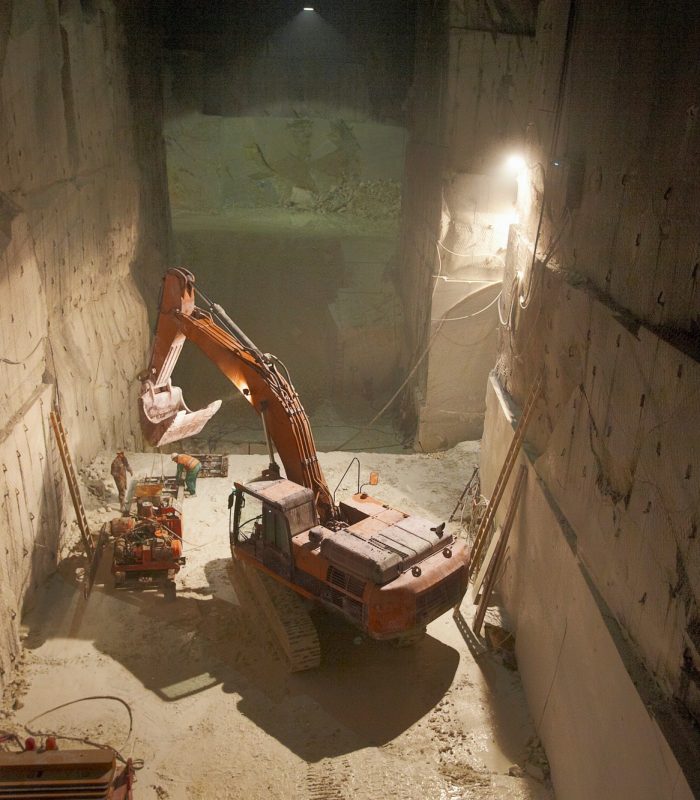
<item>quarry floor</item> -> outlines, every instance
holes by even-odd
[[[109,699],[88,700],[42,716],[28,726],[35,731],[52,731],[111,744],[124,755],[144,760],[135,789],[136,798],[223,800],[269,798],[304,800],[448,799],[552,800],[549,786],[527,775],[510,777],[509,767],[537,762],[535,734],[518,675],[475,641],[469,645],[448,613],[429,626],[427,637],[413,648],[399,649],[364,638],[358,631],[321,611],[314,612],[322,647],[322,667],[306,673],[287,674],[262,620],[243,613],[227,568],[229,560],[227,497],[231,479],[247,480],[267,464],[263,455],[231,455],[228,479],[200,479],[196,497],[185,500],[184,512],[186,565],[178,575],[178,598],[171,604],[154,592],[115,592],[105,564],[88,602],[82,600],[75,579],[82,557],[68,554],[24,620],[23,690],[1,726],[24,732],[21,726],[56,705],[83,697],[111,695],[124,699],[133,711],[133,731],[124,707]],[[444,521],[448,517],[478,457],[478,443],[464,443],[445,453],[427,455],[359,454],[363,476],[378,469],[381,482],[373,493],[395,507]],[[85,473],[95,489],[102,482],[108,494],[102,498],[85,494],[92,526],[115,516],[116,500],[107,468],[112,454],[100,456]],[[127,454],[137,475],[171,473],[171,460],[150,454]],[[323,452],[320,457],[331,488],[335,486],[353,454]],[[355,492],[354,477],[348,475],[338,494]],[[464,616],[471,621],[474,606],[465,599]]]

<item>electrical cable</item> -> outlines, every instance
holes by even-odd
[[[538,723],[536,724],[535,731],[539,734],[541,730],[542,724],[559,670],[563,650],[567,635],[568,627],[568,615],[565,619],[564,629],[559,647],[555,664],[548,690],[542,708]]]
[[[471,314],[458,317],[444,317],[431,319],[432,322],[447,322],[465,320],[475,317],[486,311],[494,305],[501,297],[502,291],[499,291],[496,297],[483,308]]]
[[[29,736],[53,736],[57,738],[87,744],[96,748],[110,750],[121,763],[127,764],[127,761],[116,748],[105,744],[93,741],[85,737],[76,737],[52,732],[34,731],[29,726],[38,719],[60,709],[82,702],[97,700],[109,700],[120,703],[127,710],[129,721],[129,726],[124,744],[128,742],[133,729],[133,712],[130,705],[120,697],[109,695],[97,695],[78,698],[58,705],[40,713],[23,725]],[[144,764],[143,759],[135,759],[130,762],[135,769],[141,769]]]
[[[557,246],[567,226],[572,219],[570,211],[566,208],[567,217],[553,237],[549,245],[548,249],[539,263],[539,271],[540,277],[544,276],[544,270],[554,254]],[[527,310],[531,300],[533,292],[532,287],[534,283],[531,271],[530,280],[528,281],[527,294],[520,294],[518,299],[520,307]],[[535,269],[533,265],[530,269]]]
[[[436,250],[438,257],[438,273],[434,276],[435,278],[431,294],[431,302],[433,298],[434,298],[437,286],[438,281],[442,276],[442,259],[439,247],[438,246],[438,241],[436,238],[435,242],[436,246]]]
[[[549,163],[553,162],[559,137],[564,102],[564,98],[571,51],[576,13],[576,7],[575,0],[570,0],[562,63],[555,107],[554,127],[549,152]],[[533,246],[533,251],[528,278],[528,285],[526,290],[522,295],[524,299],[520,304],[522,308],[527,308],[530,300],[534,269],[537,258],[537,248],[541,233],[545,207],[546,185],[546,171],[535,238]]]
[[[445,283],[475,284],[494,285],[503,281],[493,281],[482,279],[472,279],[452,278],[440,275],[434,275],[431,277],[442,280]]]
[[[378,419],[386,412],[403,390],[415,373],[433,346],[445,322],[458,320],[459,318],[444,318],[431,319],[431,322],[437,322],[438,324],[427,345],[404,380],[391,397],[374,417],[335,449],[342,450],[352,441],[362,433],[371,428]],[[433,288],[431,297],[434,297],[438,279],[442,271],[442,260],[436,239],[436,250],[438,254],[439,268]],[[496,298],[485,307],[479,311],[461,318],[462,319],[469,318],[485,312],[501,297],[500,291]]]
[[[439,324],[430,339],[427,346],[397,390],[377,414],[368,422],[366,426],[362,426],[358,431],[341,444],[334,450],[341,450],[361,433],[369,430],[374,423],[380,418],[391,405],[405,387],[434,344],[440,332],[445,321],[452,321],[445,318],[438,320]],[[483,312],[493,305],[500,295],[500,293],[488,306],[471,316],[475,316]]]
[[[458,341],[449,337],[446,333],[442,332],[442,340],[462,349],[469,349],[478,346],[487,340],[492,334],[492,330],[488,329],[487,330],[486,334],[479,339],[474,341],[466,342]]]
[[[530,341],[535,333],[537,322],[542,312],[543,305],[540,303],[539,307],[523,345],[518,352],[515,347],[512,335],[509,338],[510,347],[515,359],[522,362],[522,356],[526,351]],[[540,281],[544,281],[544,270],[554,254],[558,242],[563,231],[571,218],[569,214],[569,217],[562,227],[552,243],[548,252],[544,257],[541,263],[542,268],[539,273]],[[525,305],[520,304],[522,308],[527,308],[530,303],[530,297]],[[510,312],[511,316],[514,306],[512,303]]]
[[[438,240],[435,242],[447,252],[454,256],[467,258],[473,254],[460,253],[456,253],[458,252],[452,250]],[[475,243],[467,246],[471,248],[476,246],[477,242],[473,242]]]
[[[427,355],[435,342],[442,327],[442,323],[440,323],[430,338],[428,344],[406,377],[402,383],[392,396],[372,419],[364,426],[335,449],[341,450],[363,432],[371,428],[374,424],[386,411],[393,403],[405,387]]]
[[[499,320],[502,326],[508,330],[510,329],[511,325],[512,316],[515,304],[515,299],[517,295],[518,276],[515,274],[511,286],[511,303],[508,311],[508,315],[505,320],[501,313],[500,302],[498,306]]]

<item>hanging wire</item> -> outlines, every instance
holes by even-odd
[[[385,404],[369,422],[360,428],[351,436],[334,449],[342,450],[362,433],[370,429],[383,415],[391,406],[409,382],[432,348],[445,323],[473,317],[485,312],[499,300],[501,292],[487,306],[472,314],[456,318],[444,317],[430,320],[438,325],[432,334],[426,346],[401,384]],[[435,279],[431,294],[431,302],[434,297],[438,281],[442,274],[442,259],[437,238],[435,243],[438,260],[438,273],[434,277]]]
[[[129,722],[129,727],[123,746],[127,744],[133,729],[133,713],[130,704],[118,696],[106,695],[96,695],[83,697],[60,704],[40,713],[25,723],[24,727],[28,734],[39,737],[52,735],[59,739],[87,744],[98,749],[110,750],[121,763],[127,764],[127,759],[115,748],[110,745],[93,741],[85,737],[70,736],[51,731],[47,732],[34,730],[29,726],[37,720],[57,710],[82,702],[98,700],[108,700],[119,703],[127,710]],[[135,770],[143,767],[143,759],[134,759],[131,763]]]
[[[501,306],[499,302],[498,306],[499,320],[502,326],[507,329],[510,329],[513,311],[515,304],[515,299],[517,296],[517,291],[518,277],[515,275],[511,284],[510,296],[511,300],[510,306],[507,317],[504,319],[501,312]]]
[[[435,278],[431,294],[431,302],[434,298],[438,282],[442,276],[442,259],[439,247],[439,243],[437,239],[435,241],[436,246],[436,250],[438,258],[438,273],[434,276]]]
[[[470,253],[468,254],[466,253],[459,253],[450,249],[440,241],[436,240],[437,244],[441,247],[447,252],[454,256],[466,258],[473,254]],[[475,243],[467,246],[470,248],[476,247],[477,242],[473,242]]]
[[[433,333],[429,340],[428,344],[402,383],[392,396],[372,419],[365,425],[360,428],[350,437],[335,449],[341,450],[362,433],[370,429],[374,424],[389,408],[403,390],[433,346],[442,327],[442,321]]]
[[[500,291],[495,298],[485,306],[479,310],[471,314],[457,317],[446,317],[430,319],[433,322],[447,322],[465,320],[475,317],[483,313],[493,306],[501,298],[502,291]]]
[[[554,125],[549,152],[549,163],[553,162],[558,143],[562,119],[567,76],[569,67],[576,15],[576,5],[575,0],[570,0],[569,11],[567,21],[567,26],[555,108]],[[528,286],[523,294],[525,304],[520,307],[527,308],[530,300],[536,261],[537,261],[537,249],[541,233],[545,207],[546,185],[546,172],[545,177],[535,238],[533,246],[533,252],[528,277]]]

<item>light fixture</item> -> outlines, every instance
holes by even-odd
[[[314,10],[314,8],[312,7],[304,7],[303,10],[305,11],[309,11],[313,12]]]
[[[506,160],[504,166],[506,171],[511,174],[516,175],[522,174],[527,168],[527,164],[524,157],[516,153],[512,153]]]

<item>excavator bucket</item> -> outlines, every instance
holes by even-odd
[[[197,411],[191,411],[184,402],[181,388],[172,386],[169,379],[167,385],[156,387],[149,381],[145,381],[145,390],[139,398],[139,408],[142,432],[149,443],[157,447],[198,434],[213,415],[217,412],[221,405],[221,400],[216,400],[205,408]]]

